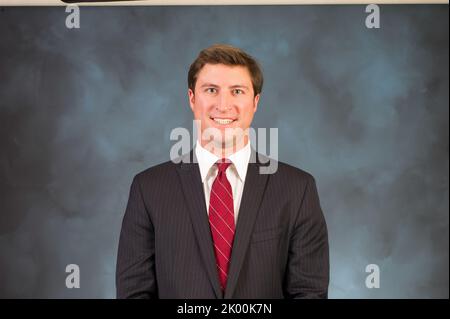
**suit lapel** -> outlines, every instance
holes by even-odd
[[[218,277],[215,257],[213,249],[213,244],[211,236],[209,222],[205,202],[203,187],[199,168],[195,157],[195,153],[193,150],[186,156],[190,156],[188,160],[185,156],[182,162],[177,166],[183,190],[193,225],[194,230],[204,263],[215,293],[217,298],[223,298]]]
[[[254,223],[256,219],[258,211],[266,186],[268,175],[266,174],[260,174],[259,170],[260,164],[256,155],[256,153],[252,148],[252,153],[245,182],[239,211],[239,215],[236,227],[230,265],[228,273],[227,286],[225,292],[225,298],[232,298],[246,253],[250,240]]]

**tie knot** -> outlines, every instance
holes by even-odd
[[[217,166],[219,170],[219,174],[225,172],[227,168],[231,165],[231,163],[228,159],[224,158],[216,162]]]

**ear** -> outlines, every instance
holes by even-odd
[[[188,89],[188,95],[190,107],[193,112],[194,110],[195,96],[193,91],[190,89]]]
[[[254,98],[254,114],[257,110],[257,109],[260,97],[260,94],[257,94]]]

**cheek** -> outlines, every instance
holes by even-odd
[[[197,100],[194,106],[194,108],[193,110],[196,117],[202,117],[205,112],[204,108],[201,102],[202,101]]]
[[[254,113],[254,107],[253,103],[248,103],[245,107],[241,109],[241,113],[242,117],[245,121],[251,121],[253,117]]]
[[[246,126],[250,126],[253,119],[253,115],[252,113],[248,113],[246,116],[245,123],[246,121]]]
[[[197,110],[199,115],[204,115],[208,114],[208,111],[212,104],[212,102],[207,99],[203,98],[201,98],[197,100],[196,107]]]

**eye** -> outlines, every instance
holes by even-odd
[[[233,94],[238,95],[240,94],[244,94],[244,91],[241,89],[234,89],[233,92]]]
[[[206,88],[205,92],[210,93],[216,93],[217,91],[217,89],[212,87],[208,88]]]

